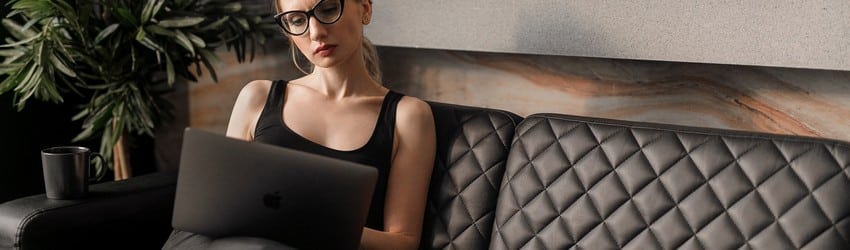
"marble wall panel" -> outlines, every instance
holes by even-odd
[[[387,85],[394,89],[429,100],[509,110],[523,116],[535,113],[548,112],[629,120],[812,136],[850,140],[850,76],[850,72],[746,66],[552,56],[485,53],[383,47],[381,51]]]
[[[427,100],[508,110],[523,116],[535,113],[547,112],[640,121],[823,137],[850,141],[850,72],[747,66],[645,61],[555,56],[527,55],[379,47],[387,87]],[[242,86],[253,79],[291,79],[301,75],[292,65],[286,46],[281,42],[266,49],[268,53],[258,56],[253,63],[237,64],[230,53],[220,52],[225,62],[219,66],[219,83],[213,83],[208,77],[189,85],[189,125],[223,134],[234,102]]]

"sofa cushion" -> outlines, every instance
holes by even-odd
[[[435,120],[437,140],[437,155],[429,189],[423,232],[420,247],[427,249],[486,249],[489,243],[498,188],[502,178],[509,145],[520,117],[508,112],[497,110],[437,103],[431,102],[431,106]]]
[[[492,249],[564,249],[573,247],[595,249],[625,248],[632,249],[686,248],[699,249],[842,249],[850,245],[850,144],[832,140],[599,119],[553,114],[531,115],[519,125],[508,158],[504,180],[500,189],[491,245]]]

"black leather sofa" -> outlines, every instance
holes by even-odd
[[[850,144],[835,140],[600,119],[556,114],[535,114],[523,119],[506,111],[435,103],[431,103],[435,116],[438,139],[438,151],[427,204],[421,249],[608,249],[615,248],[638,249],[850,249]],[[39,194],[0,204],[0,247],[15,249],[156,249],[162,246],[171,230],[169,225],[176,178],[175,173],[157,173],[124,181],[94,185],[90,199],[71,201],[52,201]]]

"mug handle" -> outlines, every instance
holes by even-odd
[[[94,167],[94,171],[96,175],[96,176],[90,173],[89,177],[90,176],[91,176],[88,180],[88,182],[95,182],[99,180],[106,174],[106,170],[98,172],[98,171],[96,167]],[[96,152],[92,152],[91,156],[99,159],[103,167],[106,167],[106,162],[104,157],[100,154]]]

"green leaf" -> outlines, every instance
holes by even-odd
[[[139,26],[139,22],[140,23],[132,13],[131,11],[125,8],[116,7],[113,11],[115,13],[125,22],[129,23],[134,26]]]
[[[84,117],[89,114],[89,109],[87,108],[83,108],[81,111],[72,117],[72,121],[76,121]]]
[[[186,34],[191,41],[196,47],[201,48],[205,48],[206,46],[206,44],[204,40],[198,36],[192,33],[186,33]]]
[[[22,49],[17,49],[14,48],[10,49],[0,49],[0,57],[10,57],[17,56],[23,54],[25,54],[26,51]]]
[[[164,2],[164,0],[148,0],[145,5],[142,12],[141,22],[143,23],[147,23],[151,18],[157,14],[160,8]]]
[[[1,82],[0,83],[0,94],[5,93],[20,84],[20,80],[23,76],[19,73],[23,71],[23,70],[19,68],[19,69],[15,70],[14,73],[9,75],[6,79]]]
[[[131,72],[136,72],[137,66],[136,68],[137,62],[137,57],[135,47],[137,46],[130,46],[131,51],[130,56],[131,54]]]
[[[88,84],[87,83],[86,88],[98,90],[106,90],[115,88],[119,84],[116,82],[106,82],[108,83],[98,84]]]
[[[223,11],[233,13],[238,12],[242,10],[242,6],[241,3],[237,2],[231,2],[219,8]]]
[[[21,14],[27,17],[39,19],[44,18],[50,16],[54,16],[54,9],[48,1],[19,1],[12,4],[11,9],[16,10],[10,13],[10,17],[12,13]]]
[[[4,48],[15,47],[28,43],[40,37],[40,35],[37,35],[20,41],[8,44],[0,45],[0,48]]]
[[[124,126],[125,121],[124,116],[125,107],[125,102],[119,102],[116,107],[112,109],[112,114],[113,128],[111,135],[112,138],[119,138],[122,133],[123,133],[125,125]],[[112,142],[113,144],[116,142]]]
[[[230,17],[229,16],[225,16],[221,18],[199,29],[199,31],[205,31],[214,29],[218,29],[221,25],[228,21]]]
[[[168,29],[166,29],[156,24],[146,25],[145,29],[150,32],[156,34],[170,36],[175,36],[175,32],[172,31]]]
[[[29,30],[30,27],[36,23],[42,20],[43,19],[34,19],[36,18],[32,19],[26,23],[24,25],[21,29],[23,31]]]
[[[27,100],[33,96],[36,92],[38,83],[41,82],[41,78],[43,70],[43,67],[34,66],[27,76],[24,81],[22,81],[23,84],[19,85],[14,89],[19,93],[24,92],[17,101],[15,105],[18,107],[18,111],[22,110]]]
[[[21,26],[16,22],[10,19],[2,19],[2,24],[9,33],[11,35],[17,39],[22,40],[34,37],[40,34],[32,30],[26,29],[22,26]]]
[[[250,30],[250,28],[248,22],[245,18],[243,18],[239,17],[241,18],[236,18],[237,23],[245,30]]]
[[[213,52],[212,54],[209,50],[203,49],[199,49],[199,53],[201,56],[202,61],[209,72],[210,70],[210,74],[213,79],[213,80],[217,82],[217,75],[213,66],[215,64],[220,64],[220,60]]]
[[[110,169],[114,169],[113,162],[113,149],[114,144],[109,144],[112,140],[109,135],[111,134],[108,130],[112,127],[105,127],[100,142],[100,148],[99,153],[105,158],[105,162],[106,167]],[[99,163],[100,161],[96,161]],[[97,167],[97,162],[96,165]]]
[[[23,75],[23,78],[14,89],[14,91],[19,92],[21,92],[26,89],[30,87],[29,86],[37,83],[36,81],[32,81],[32,78],[34,78],[39,67],[33,62],[31,60],[22,70],[22,72],[27,72],[27,73]]]
[[[75,24],[78,23],[78,19],[73,7],[67,2],[65,1],[47,1],[52,4],[55,10],[57,10],[60,14],[60,16],[64,18],[71,23]]]
[[[104,29],[97,35],[95,39],[94,44],[97,44],[104,39],[113,33],[120,25],[119,23],[115,23],[108,26]]]
[[[57,69],[61,72],[71,77],[77,77],[77,76],[73,70],[72,70],[54,54],[49,55],[49,57],[50,61],[56,69]]]
[[[201,54],[202,58],[208,60],[211,64],[216,65],[221,64],[222,62],[220,58],[214,53],[211,51],[207,49],[199,49],[199,54]]]
[[[108,123],[112,119],[111,114],[112,106],[116,105],[117,101],[110,100],[110,102],[101,102],[101,104],[95,104],[95,108],[98,110],[92,115],[88,116],[84,123],[89,124],[98,128],[101,128]]]
[[[184,33],[179,30],[175,30],[175,34],[176,34],[175,38],[177,43],[189,51],[191,55],[195,56],[195,51],[191,41],[190,41]]]
[[[138,114],[141,121],[143,123],[141,127],[146,128],[152,128],[155,126],[153,120],[151,116],[151,110],[147,108],[144,101],[143,100],[140,96],[135,96],[135,98],[132,98],[138,112],[136,113]]]
[[[139,29],[139,30],[136,35],[136,39],[139,43],[152,50],[161,52],[165,53],[165,50],[159,45],[147,37],[146,33],[145,33],[144,29]]]
[[[186,27],[196,25],[204,21],[206,19],[203,17],[179,17],[173,18],[163,20],[158,23],[160,26],[168,28],[173,28]]]
[[[174,66],[172,61],[170,57],[166,55],[166,63],[167,77],[167,81],[169,85],[172,85],[175,81],[175,75]]]
[[[51,101],[54,103],[59,103],[64,101],[60,94],[58,90],[55,82],[50,78],[45,78],[42,80],[44,87],[40,88],[41,92],[39,93],[37,97],[43,100]]]
[[[17,63],[19,64],[0,64],[0,75],[7,75],[18,70],[21,66],[23,64]],[[1,94],[3,92],[1,91],[0,91]]]
[[[84,126],[84,130],[72,139],[72,142],[78,142],[86,139],[91,137],[94,131],[95,126],[90,125],[88,126]]]

